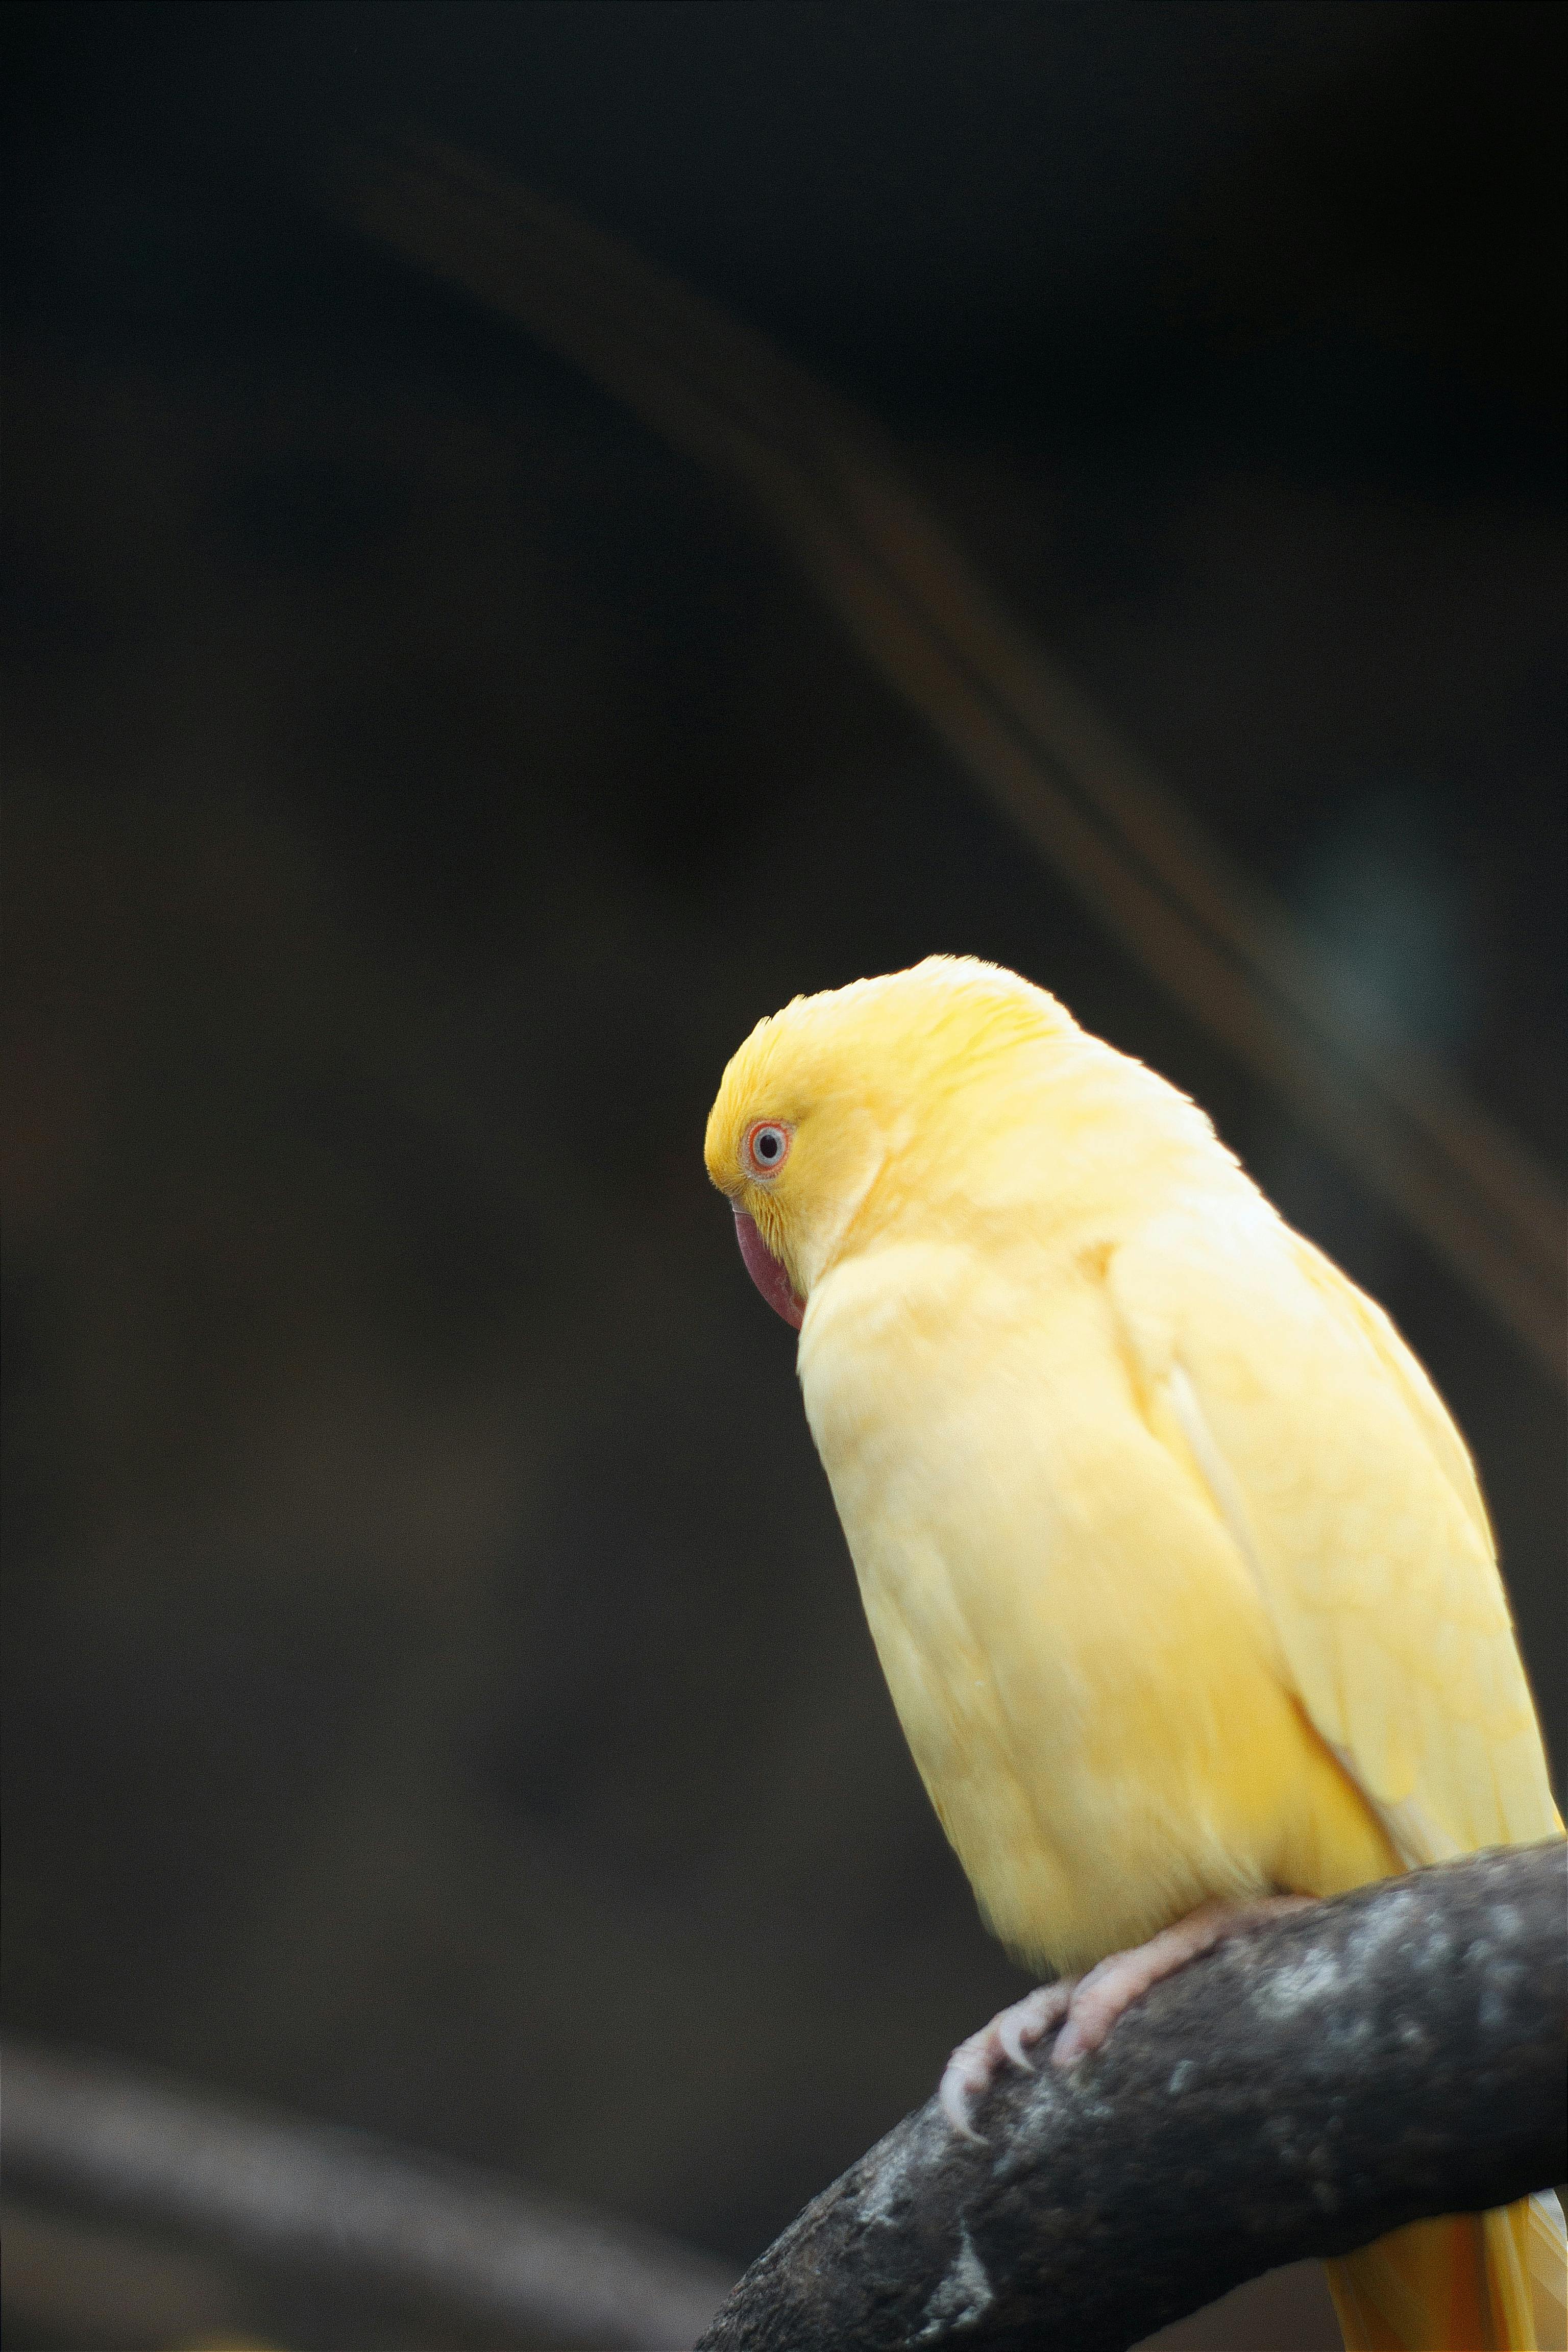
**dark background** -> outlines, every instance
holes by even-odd
[[[7,123],[5,1475],[7,2023],[504,2167],[742,2259],[931,2086],[948,2046],[1017,1990],[930,1816],[886,1700],[793,1381],[791,1339],[750,1291],[700,1160],[703,1116],[728,1052],[785,996],[950,950],[1014,964],[1195,1094],[1285,1210],[1393,1309],[1478,1451],[1550,1738],[1565,1752],[1561,1395],[1438,1265],[1125,961],[878,683],[742,508],[560,362],[331,223],[316,194],[342,140],[412,124],[467,145],[637,244],[877,415],[952,531],[1212,827],[1555,1166],[1568,1160],[1563,1011],[1563,55],[1568,12],[1551,5],[760,5],[21,6],[3,11]],[[331,2342],[301,2305],[288,2340]]]

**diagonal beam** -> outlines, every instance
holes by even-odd
[[[1370,1189],[1384,1197],[1542,1364],[1561,1377],[1568,1296],[1568,1202],[1523,1142],[1472,1097],[1299,928],[1282,905],[1234,863],[982,582],[908,483],[875,426],[769,344],[617,240],[452,150],[420,142],[352,165],[340,197],[357,225],[563,354],[689,455],[744,491],[875,668],[934,730],[974,784],[1010,819],[1141,967],[1263,1083]]]
[[[339,2129],[170,2083],[110,2061],[7,2039],[4,2051],[3,2158],[8,2189],[57,2199],[263,2264],[420,2296],[502,2335],[590,2348],[689,2346],[733,2281],[733,2269],[659,2234],[476,2168],[442,2160],[355,2130]]]

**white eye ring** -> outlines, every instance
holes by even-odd
[[[742,1147],[742,1158],[747,1173],[765,1181],[775,1176],[788,1157],[793,1138],[790,1129],[777,1120],[762,1120],[754,1123],[747,1131]]]

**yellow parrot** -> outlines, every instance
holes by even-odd
[[[942,957],[793,1003],[758,1026],[728,1065],[707,1127],[706,1159],[758,1287],[799,1332],[798,1373],[888,1683],[919,1770],[990,1927],[1017,1958],[1059,1979],[955,2052],[942,2093],[956,2130],[990,2075],[1055,2026],[1058,2063],[1092,2049],[1127,2002],[1270,1896],[1328,1896],[1417,1864],[1559,1833],[1543,1748],[1469,1454],[1430,1382],[1384,1314],[1277,1214],[1188,1097],[1079,1027],[1050,995],[994,965]],[[1447,2352],[1563,2344],[1563,2213],[1542,2197],[1491,2214],[1421,2222],[1328,2267],[1347,2345]]]

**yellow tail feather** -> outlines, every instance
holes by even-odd
[[[1568,2271],[1562,2209],[1549,2194],[1479,2216],[1453,2216],[1414,2224],[1325,2267],[1348,2352],[1563,2352],[1568,2334]]]

